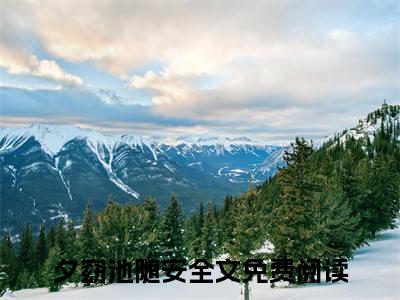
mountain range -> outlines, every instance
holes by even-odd
[[[55,223],[60,218],[71,219],[79,223],[85,206],[89,203],[94,210],[100,209],[111,199],[124,203],[129,202],[140,202],[150,196],[155,197],[160,205],[161,209],[165,208],[173,193],[180,199],[185,213],[190,213],[198,208],[199,202],[213,201],[218,206],[227,194],[237,195],[247,189],[250,184],[257,184],[274,175],[278,167],[284,167],[283,154],[286,147],[278,145],[269,145],[256,142],[244,137],[236,138],[220,138],[216,137],[196,138],[183,137],[173,138],[156,136],[144,137],[131,134],[107,134],[73,126],[41,124],[34,124],[28,127],[6,128],[0,129],[0,226],[1,230],[20,231],[22,219],[34,226],[42,222]]]

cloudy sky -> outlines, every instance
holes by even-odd
[[[1,126],[14,126],[36,122],[74,124],[106,131],[129,131],[144,134],[247,136],[270,141],[287,140],[296,136],[319,137],[355,124],[357,119],[379,106],[385,98],[390,103],[400,103],[400,1],[341,0],[224,1],[199,0],[119,1],[88,0],[30,1],[0,0],[0,108]]]

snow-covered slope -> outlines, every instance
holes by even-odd
[[[27,127],[5,128],[0,128],[0,140],[5,139],[4,143],[0,146],[0,151],[10,150],[21,145],[30,137],[34,137],[50,155],[54,155],[58,153],[66,143],[76,138],[85,139],[89,141],[92,145],[103,144],[109,147],[114,147],[120,143],[125,143],[132,146],[139,147],[147,146],[153,149],[159,145],[167,145],[173,147],[186,144],[187,148],[206,146],[216,146],[220,155],[224,151],[232,151],[232,146],[272,147],[260,141],[255,141],[245,137],[173,137],[164,137],[156,136],[142,137],[130,133],[124,134],[110,134],[98,132],[88,129],[83,129],[77,126],[65,125],[39,124],[33,124]]]
[[[400,295],[400,286],[397,281],[400,276],[400,228],[382,233],[378,240],[371,242],[370,246],[365,246],[357,251],[353,260],[349,261],[349,268],[347,272],[349,276],[349,282],[315,284],[302,287],[286,288],[270,288],[268,284],[256,283],[251,284],[250,300],[262,300],[266,299],[273,300],[296,299],[319,300],[398,300]],[[5,294],[4,299],[39,300],[37,299],[50,300],[54,299],[61,300],[79,299],[90,300],[127,299],[154,300],[198,299],[228,300],[243,299],[240,285],[231,281],[225,281],[220,283],[207,284],[183,283],[177,282],[154,284],[116,284],[95,288],[81,288],[68,287],[59,292],[48,293],[46,289],[29,289]],[[213,278],[221,277],[221,274],[214,269]],[[186,278],[191,277],[185,274]]]
[[[117,135],[106,134],[87,129],[83,129],[77,126],[63,125],[37,124],[33,124],[27,127],[7,128],[0,129],[0,140],[4,139],[5,141],[0,147],[0,151],[11,150],[20,146],[30,137],[34,137],[42,146],[45,151],[50,155],[54,155],[58,153],[66,143],[76,138],[87,140],[91,145],[95,146],[99,144],[105,145],[109,148],[115,147],[119,143],[123,142],[136,147],[136,146],[143,147],[143,144],[150,145],[142,138],[133,134]]]
[[[348,138],[353,138],[357,140],[364,139],[366,142],[368,138],[372,142],[376,134],[383,128],[388,129],[389,127],[393,129],[394,138],[400,141],[400,105],[389,105],[385,103],[382,106],[382,107],[373,112],[369,113],[367,117],[359,120],[358,125],[348,130],[343,131],[327,137],[319,139],[313,142],[314,146],[317,148],[321,147],[324,143],[330,141],[339,135],[339,142],[344,143]]]
[[[174,138],[166,137],[141,137],[132,133],[122,134],[108,134],[80,128],[75,126],[40,124],[34,124],[28,127],[8,128],[0,129],[0,156],[14,151],[23,145],[31,138],[39,142],[43,151],[51,157],[56,157],[70,141],[83,140],[98,159],[108,173],[113,174],[112,168],[113,152],[120,147],[127,146],[145,153],[146,151],[152,154],[151,160],[157,161],[159,155],[167,155],[170,159],[190,167],[196,167],[203,170],[208,168],[207,172],[212,176],[220,177],[224,176],[231,179],[233,173],[243,173],[239,178],[234,178],[238,182],[246,182],[250,179],[261,181],[275,173],[262,171],[261,176],[257,176],[257,164],[263,163],[274,151],[283,149],[283,147],[269,145],[243,137],[178,137]],[[221,173],[221,168],[230,172]]]
[[[162,208],[166,206],[172,193],[176,194],[182,202],[184,211],[189,213],[197,209],[198,202],[211,199],[217,203],[223,200],[226,194],[236,195],[245,190],[249,181],[260,182],[273,175],[277,169],[272,165],[268,172],[258,170],[257,166],[266,161],[269,156],[283,148],[278,146],[272,146],[252,141],[246,138],[163,138],[157,137],[145,138],[132,133],[122,134],[108,134],[72,126],[40,124],[34,124],[27,127],[0,129],[0,183],[2,187],[0,201],[0,230],[9,229],[19,232],[20,218],[25,219],[35,226],[44,219],[57,221],[57,216],[70,217],[78,222],[86,202],[90,201],[95,208],[101,209],[111,196],[121,202],[132,201],[141,201],[148,196],[155,196]],[[62,210],[62,214],[55,213]]]

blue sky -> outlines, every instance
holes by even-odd
[[[200,135],[242,135],[265,140],[287,140],[299,135],[316,138],[355,124],[358,119],[377,107],[386,99],[391,103],[399,103],[400,54],[399,1],[307,1],[188,1],[175,0],[163,1],[75,1],[20,1],[2,0],[0,23],[0,99],[1,126],[18,126],[35,122],[73,124],[105,131],[130,131],[143,134]]]

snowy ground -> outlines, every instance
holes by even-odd
[[[354,260],[349,262],[349,283],[319,284],[297,288],[269,288],[269,285],[255,283],[251,284],[251,300],[307,299],[347,299],[351,300],[386,299],[400,300],[400,228],[383,233],[379,240],[372,242],[370,246],[364,247],[357,251]],[[116,299],[153,299],[173,300],[180,299],[225,299],[229,300],[242,299],[240,285],[229,281],[225,281],[220,283],[208,284],[181,283],[177,282],[162,284],[116,284],[95,288],[66,288],[59,292],[49,294],[46,289],[38,289],[24,290],[13,293],[7,293],[4,299],[22,299],[77,300],[87,299],[91,300]],[[325,280],[323,275],[320,280]],[[220,277],[219,273],[214,276]]]

